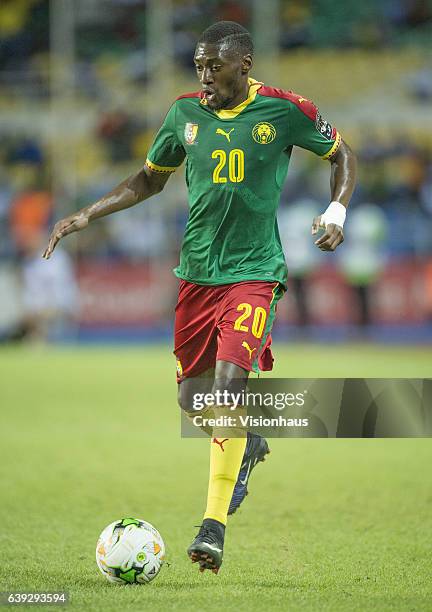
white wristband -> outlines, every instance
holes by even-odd
[[[326,228],[330,224],[335,224],[343,228],[346,216],[346,207],[340,203],[336,201],[332,201],[326,210],[321,216],[320,226]]]

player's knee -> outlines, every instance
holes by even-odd
[[[205,407],[205,406],[201,400],[204,394],[197,391],[190,385],[183,383],[179,385],[177,397],[177,401],[180,408],[185,412],[189,414],[195,414]]]
[[[188,378],[184,379],[178,386],[178,404],[182,410],[188,413],[194,413],[205,408],[208,404],[204,403],[204,398],[211,390],[213,383],[213,377],[199,376],[198,377]]]

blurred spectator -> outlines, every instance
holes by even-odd
[[[78,294],[73,264],[68,254],[61,248],[57,249],[55,257],[47,261],[41,258],[41,254],[46,246],[47,234],[41,231],[33,233],[27,241],[23,252],[22,269],[23,311],[23,336],[29,340],[40,341],[56,340],[61,339],[70,332],[73,320],[77,316]]]
[[[36,186],[27,188],[20,192],[12,199],[10,207],[10,224],[11,234],[19,252],[26,252],[29,247],[34,243],[34,237],[40,235],[48,226],[52,211],[52,197],[50,193],[37,184],[37,176],[30,173],[30,181]]]
[[[432,219],[432,157],[430,156],[425,170],[425,174],[424,181],[420,187],[420,193],[419,193],[421,205],[423,209],[428,215]]]
[[[42,149],[36,139],[29,137],[24,137],[24,138],[15,140],[10,144],[9,148],[8,161],[12,163],[12,164],[19,163],[35,165],[42,165],[44,160]]]
[[[355,288],[358,301],[359,323],[363,326],[371,323],[370,310],[370,289],[383,269],[385,262],[384,248],[385,240],[388,230],[388,225],[383,211],[374,204],[363,204],[359,207],[351,211],[348,217],[345,229],[345,243],[343,249],[340,253],[337,261],[348,283]]]
[[[0,4],[0,65],[4,66],[10,64],[14,61],[25,58],[31,52],[31,38],[30,33],[25,31],[27,20],[32,3],[31,0],[3,0]]]
[[[310,33],[312,10],[310,0],[295,0],[289,3],[283,2],[281,5],[281,39],[280,43],[283,49],[288,49],[306,45],[311,40],[311,31]]]
[[[293,286],[296,311],[296,320],[299,325],[304,326],[309,325],[310,321],[309,309],[304,281],[307,277],[320,263],[320,252],[315,246],[311,233],[312,219],[321,212],[318,203],[312,200],[301,200],[283,207],[279,212],[278,220],[281,239],[289,272],[289,276]]]
[[[32,54],[48,48],[48,8],[49,2],[45,0],[2,0],[0,4],[0,68],[5,68],[9,70],[22,67],[26,59]]]
[[[158,215],[156,217],[148,207],[141,210],[136,210],[126,211],[122,214],[114,215],[110,227],[110,237],[112,245],[116,248],[117,253],[122,256],[127,255],[131,260],[138,259],[143,259],[147,257],[159,257],[167,255],[167,247],[166,242],[167,234],[163,219]],[[155,202],[151,202],[150,207],[159,205]]]
[[[5,258],[3,259],[11,258],[14,253],[14,244],[10,234],[8,224],[10,203],[12,196],[12,191],[5,178],[0,171],[0,259]]]
[[[103,114],[98,126],[97,131],[98,136],[106,143],[110,153],[110,158],[112,162],[119,162],[130,159],[132,156],[131,148],[133,140],[139,128],[132,116],[119,109],[114,111]]]
[[[249,10],[248,3],[244,1],[242,2],[231,0],[223,0],[219,5],[216,10],[216,20],[221,20],[234,21],[243,25],[247,26],[249,19]]]
[[[429,2],[422,0],[409,0],[406,4],[407,8],[406,21],[406,25],[410,27],[416,27],[420,25],[429,24],[432,20],[432,8]]]
[[[55,258],[46,262],[41,256],[47,240],[47,230],[52,214],[52,195],[44,186],[44,176],[40,174],[39,165],[28,161],[40,161],[35,148],[24,143],[23,148],[17,148],[21,183],[25,183],[25,187],[11,198],[8,214],[9,218],[10,233],[19,257],[18,261],[21,269],[23,314],[21,323],[14,337],[24,337],[28,339],[45,341],[64,334],[72,318],[77,306],[77,292],[72,263],[68,255],[60,249]]]

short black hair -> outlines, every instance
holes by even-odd
[[[253,55],[254,49],[251,35],[246,28],[235,22],[231,21],[220,21],[213,24],[202,33],[197,43],[205,43],[221,45],[222,44],[227,44],[242,55]]]

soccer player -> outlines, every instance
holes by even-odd
[[[180,96],[171,106],[149,152],[144,167],[101,199],[56,224],[44,256],[49,258],[59,240],[70,233],[81,230],[91,221],[132,206],[161,191],[172,173],[186,160],[186,183],[188,188],[190,212],[176,274],[180,281],[175,320],[175,349],[180,407],[191,413],[191,396],[198,376],[214,379],[213,392],[229,390],[237,380],[246,381],[251,370],[268,370],[272,368],[271,331],[277,303],[286,289],[287,271],[276,220],[276,213],[293,147],[298,146],[309,150],[330,162],[331,203],[323,214],[312,220],[312,235],[322,227],[325,231],[314,243],[322,251],[334,251],[343,241],[343,227],[346,211],[355,183],[355,157],[336,129],[323,119],[314,104],[302,96],[265,85],[249,77],[253,62],[253,44],[250,34],[238,23],[221,21],[211,26],[199,38],[194,57],[200,90]],[[210,446],[210,469],[207,504],[202,526],[187,552],[194,563],[198,561],[201,571],[209,569],[217,573],[221,564],[227,515],[233,513],[244,499],[251,470],[268,452],[267,442],[262,438],[238,431],[226,436],[225,430],[213,428]],[[221,414],[226,407],[215,406],[201,413]]]

